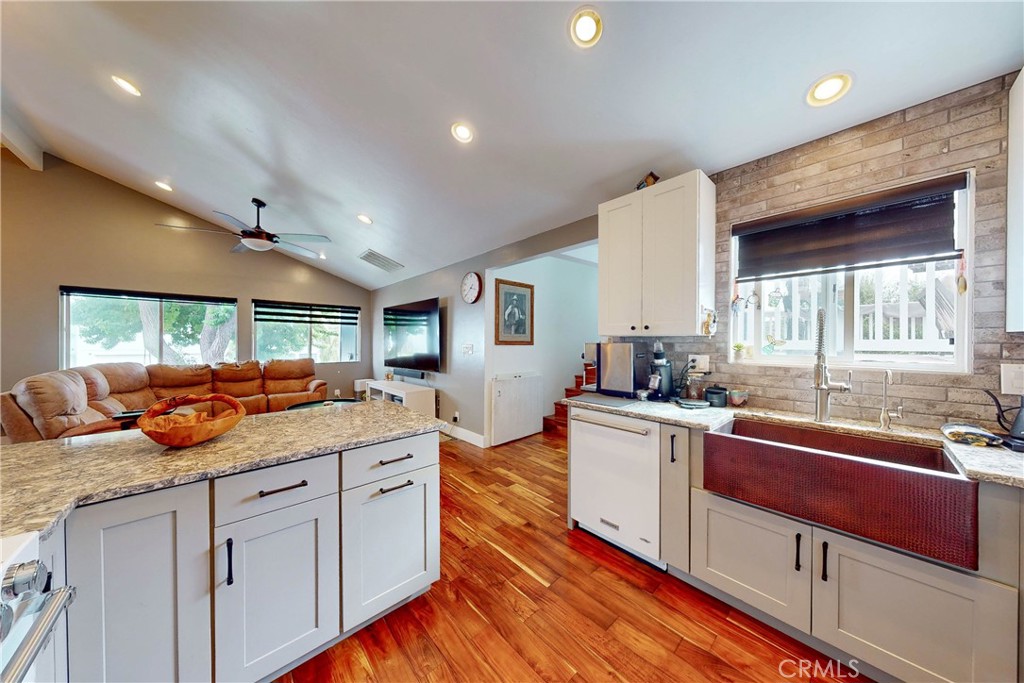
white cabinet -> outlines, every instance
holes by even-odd
[[[661,424],[660,431],[661,446],[660,495],[661,559],[667,564],[683,571],[689,571],[690,507],[689,499],[690,487],[689,481],[690,451],[689,445],[690,429]]]
[[[570,417],[569,478],[569,518],[588,530],[652,562],[660,564],[660,426],[655,423],[612,414],[573,408]]]
[[[440,498],[437,433],[343,451],[341,508],[342,528],[342,628],[349,631],[402,601],[424,590],[440,578]]]
[[[703,334],[704,311],[714,309],[715,186],[701,171],[695,170],[598,206],[599,235],[599,289],[598,334],[606,336],[694,336]]]
[[[691,492],[692,508],[691,570],[693,575],[756,608],[893,675],[907,680],[978,681],[1015,681],[1017,674],[1017,589],[977,576],[943,567],[696,489]]]
[[[366,400],[383,400],[396,403],[416,412],[432,417],[436,417],[435,394],[435,389],[398,381],[380,381],[374,380],[366,382]]]
[[[210,626],[209,487],[203,482],[133,496],[76,509],[67,521],[67,583],[77,587],[77,599],[68,614],[68,644],[71,681],[193,681],[210,679],[212,672]]]
[[[67,612],[65,611],[55,625],[49,642],[38,656],[26,680],[31,681],[68,681],[67,640]],[[51,575],[51,585],[55,587],[67,586],[66,572],[65,525],[63,521],[56,525],[50,536],[39,542],[39,557],[49,570]]]
[[[213,543],[215,675],[217,681],[255,681],[266,677],[340,634],[340,583],[339,460],[335,454],[219,478],[213,481],[214,521]]]
[[[815,568],[813,575],[813,635],[904,680],[983,681],[1016,681],[1017,590],[993,581],[940,567],[830,532],[814,528]]]

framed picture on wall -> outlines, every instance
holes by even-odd
[[[534,341],[533,325],[534,321],[534,285],[497,279],[495,283],[496,296],[495,301],[495,345],[532,345]]]

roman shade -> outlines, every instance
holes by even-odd
[[[259,322],[267,322],[355,326],[359,323],[360,306],[322,305],[291,303],[260,300],[253,300],[254,321]]]
[[[737,281],[742,282],[812,271],[855,270],[892,262],[910,263],[951,258],[959,254],[954,238],[955,206],[954,193],[967,187],[967,173],[959,173],[832,203],[736,224],[732,227],[732,236],[736,238],[738,258]]]

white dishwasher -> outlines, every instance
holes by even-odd
[[[660,551],[660,426],[656,423],[602,412],[573,408],[570,415],[569,468],[569,521],[578,523],[581,527],[664,569]]]

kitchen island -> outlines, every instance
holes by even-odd
[[[439,518],[438,431],[443,423],[390,403],[372,402],[251,416],[225,435],[188,449],[166,449],[136,431],[7,446],[2,450],[1,534],[36,533],[55,554],[46,557],[79,595],[68,613],[67,643],[70,680],[263,680],[279,674],[429,588],[439,575]]]

